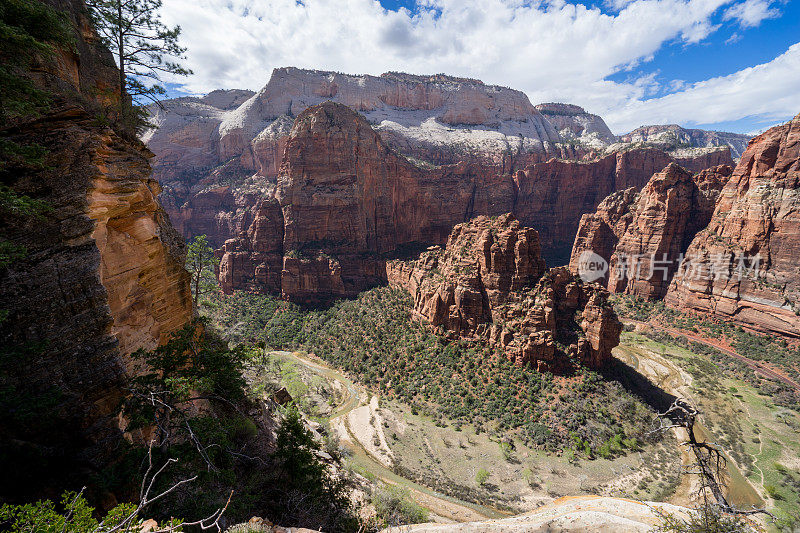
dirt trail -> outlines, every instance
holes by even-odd
[[[274,353],[293,360],[327,379],[340,382],[349,395],[334,410],[328,418],[332,428],[337,427],[353,455],[353,459],[358,466],[385,482],[407,488],[416,502],[441,517],[457,522],[473,521],[488,518],[503,518],[510,514],[490,507],[462,501],[446,495],[398,475],[384,465],[380,460],[369,453],[354,434],[348,420],[348,414],[362,405],[361,398],[369,395],[344,375],[321,362],[301,355],[295,352],[279,351]]]
[[[728,348],[724,347],[691,333],[682,330],[666,327],[651,323],[628,318],[621,318],[623,323],[627,322],[647,326],[678,336],[683,336],[691,340],[716,349],[724,353],[741,361],[757,373],[759,373],[766,377],[777,380],[800,392],[800,385],[788,377],[776,371],[769,368],[762,363],[746,357]]]
[[[697,404],[693,397],[690,386],[692,382],[691,377],[669,360],[645,348],[634,350],[627,346],[620,345],[614,352],[616,356],[639,372],[654,384],[666,392],[675,396],[686,398]],[[752,485],[739,470],[735,462],[725,454],[730,481],[728,489],[728,497],[732,499],[732,503],[746,508],[752,505],[758,505],[763,503],[761,497]],[[695,427],[695,432],[698,439],[707,441],[710,437],[710,432],[698,421]],[[688,498],[689,488],[689,477],[685,476],[678,491]],[[689,459],[685,449],[681,446],[681,453],[685,464]],[[679,442],[686,436],[677,435]]]

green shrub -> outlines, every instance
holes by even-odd
[[[477,472],[475,478],[476,482],[481,486],[485,485],[490,475],[489,471],[481,467]]]
[[[394,527],[409,524],[425,523],[428,519],[428,511],[417,504],[410,498],[408,489],[394,485],[383,485],[373,490],[370,501],[375,508],[378,528]]]

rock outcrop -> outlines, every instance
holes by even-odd
[[[600,150],[617,141],[616,137],[611,131],[600,116],[588,113],[579,106],[561,103],[543,103],[535,106],[555,128],[563,139],[568,142],[579,143]]]
[[[629,188],[641,189],[653,175],[675,160],[663,151],[645,148],[614,153],[590,162],[578,162],[552,159],[546,162],[536,163],[525,169],[516,173],[514,180],[518,190],[513,212],[525,224],[533,227],[539,231],[543,245],[547,248],[546,258],[551,264],[565,265],[569,262],[570,254],[581,216],[594,211],[602,200],[611,193]],[[702,160],[688,164],[694,171],[731,161],[729,156],[719,159],[705,155]]]
[[[686,253],[688,260],[686,267],[677,273],[665,299],[667,305],[708,313],[759,331],[795,337],[800,336],[800,283],[797,260],[800,255],[800,114],[790,122],[773,128],[752,140],[721,193],[710,223],[693,240]]]
[[[556,146],[561,139],[553,127],[530,103],[523,93],[502,87],[488,86],[477,80],[442,76],[417,76],[390,72],[381,76],[355,76],[338,73],[290,68],[275,69],[270,80],[262,90],[241,102],[248,93],[241,91],[216,91],[203,98],[178,98],[153,107],[151,120],[157,127],[146,133],[143,139],[157,156],[154,162],[155,176],[164,186],[163,203],[177,226],[192,231],[201,227],[216,245],[237,234],[223,224],[197,223],[198,217],[212,222],[215,215],[241,222],[243,200],[239,185],[252,175],[274,182],[278,173],[289,131],[295,118],[310,106],[332,101],[346,105],[363,114],[390,146],[401,153],[439,163],[451,163],[474,157],[507,163],[514,154],[531,154],[537,160],[547,154],[561,155]],[[195,196],[229,184],[232,201],[215,213],[196,207]]]
[[[752,137],[743,134],[695,129],[689,129],[674,125],[659,125],[643,126],[621,136],[619,141],[633,144],[644,143],[670,151],[693,147],[700,148],[728,147],[734,159],[740,158]]]
[[[530,365],[540,371],[564,371],[574,361],[599,369],[611,356],[611,349],[618,344],[621,325],[606,300],[608,293],[603,289],[583,283],[564,268],[547,270],[541,255],[537,231],[521,226],[511,214],[493,218],[482,216],[455,226],[445,247],[432,246],[415,261],[390,261],[387,265],[389,285],[407,290],[413,297],[413,316],[460,336],[485,336],[518,365]]]
[[[605,195],[622,188],[643,186],[651,175],[673,160],[662,152],[652,149],[625,151],[590,162],[552,160],[532,165],[514,176],[496,173],[493,167],[474,162],[432,167],[416,164],[391,150],[363,117],[346,106],[329,102],[308,108],[299,116],[286,140],[284,155],[274,193],[266,193],[249,208],[239,208],[241,229],[236,238],[227,240],[220,252],[220,279],[223,290],[247,289],[279,294],[296,301],[309,302],[349,296],[386,281],[384,260],[432,245],[443,245],[455,225],[480,215],[497,215],[511,211],[524,224],[540,232],[545,259],[566,265],[581,215],[593,211]],[[219,187],[197,198],[210,198],[208,205],[235,204],[229,189]],[[232,223],[230,219],[218,213],[212,223]]]
[[[26,216],[4,208],[0,213],[3,240],[25,250],[0,270],[0,308],[8,313],[0,323],[3,417],[0,441],[4,463],[0,500],[32,497],[26,490],[50,487],[56,492],[65,486],[76,486],[114,458],[121,438],[116,417],[124,379],[128,371],[126,355],[139,348],[151,349],[193,318],[188,274],[183,267],[185,251],[182,237],[174,230],[157,199],[161,187],[150,177],[149,152],[139,141],[130,141],[95,118],[110,103],[97,100],[114,91],[117,75],[111,55],[96,44],[98,40],[85,16],[86,8],[80,0],[54,0],[49,3],[64,11],[76,29],[74,49],[61,52],[55,61],[44,59],[30,75],[36,86],[51,93],[51,108],[35,119],[22,118],[2,127],[3,140],[26,145],[37,143],[47,153],[44,167],[6,168],[10,188],[50,206],[41,216]],[[25,423],[15,416],[40,416],[36,424]],[[6,401],[19,401],[23,411],[7,406]]]
[[[663,297],[692,239],[710,220],[719,194],[732,172],[732,168],[725,165],[708,169],[694,175],[674,163],[670,163],[667,167],[653,176],[638,194],[633,187],[612,194],[602,201],[595,213],[583,215],[571,254],[570,271],[593,279],[586,262],[595,260],[599,255],[608,265],[608,271],[599,279],[610,291],[630,294],[650,299],[658,299]]]

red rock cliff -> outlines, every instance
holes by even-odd
[[[695,234],[707,225],[712,215],[717,197],[732,171],[730,166],[721,166],[706,170],[694,175],[671,162],[665,169],[653,176],[639,193],[633,188],[614,193],[602,201],[595,213],[582,215],[570,260],[570,271],[579,273],[588,252],[592,252],[605,260],[610,267],[601,280],[612,292],[622,292],[652,299],[663,297],[684,253]]]
[[[709,225],[694,238],[686,254],[693,261],[676,276],[665,299],[667,305],[709,313],[760,331],[796,337],[800,336],[800,277],[797,272],[800,255],[800,133],[800,114],[788,123],[771,129],[752,140],[723,190]],[[751,270],[753,257],[760,257],[757,270]]]
[[[585,284],[562,267],[548,271],[541,257],[537,231],[521,226],[510,213],[496,218],[480,217],[454,227],[444,248],[432,247],[413,262],[390,261],[387,266],[389,284],[409,291],[414,299],[413,316],[461,336],[485,336],[518,365],[531,365],[540,371],[564,371],[575,361],[598,369],[611,357],[611,349],[618,344],[621,325],[606,300],[608,293],[599,287]]]
[[[369,287],[385,282],[385,259],[412,249],[445,242],[453,226],[477,216],[513,212],[523,223],[541,232],[545,258],[566,265],[581,214],[592,211],[607,194],[619,188],[642,186],[652,174],[672,160],[661,151],[648,149],[622,152],[591,162],[551,160],[533,165],[513,176],[497,173],[495,167],[466,162],[432,168],[417,165],[390,149],[362,116],[345,106],[329,102],[308,108],[297,119],[288,137],[275,193],[246,214],[238,237],[227,241],[221,251],[220,279],[224,291],[246,288],[276,293],[297,301],[318,301],[353,295]],[[282,243],[278,243],[274,235],[281,235]],[[271,232],[257,229],[271,226]]]

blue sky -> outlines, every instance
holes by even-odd
[[[756,132],[800,113],[800,0],[611,0],[591,2],[500,0],[199,0],[164,0],[164,22],[182,25],[184,43],[188,48],[187,64],[196,73],[188,79],[169,80],[171,94],[200,94],[216,88],[262,88],[274,67],[288,66],[377,75],[390,69],[423,74],[439,72],[471,77],[525,91],[534,104],[544,101],[563,101],[577,104],[604,117],[615,133],[623,133],[643,124],[668,123],[746,133]]]

